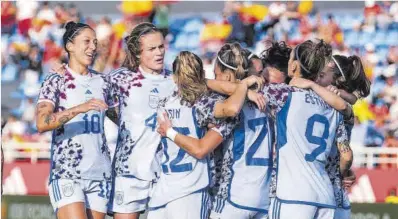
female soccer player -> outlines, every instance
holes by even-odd
[[[160,136],[156,131],[157,121],[157,111],[158,101],[172,94],[175,87],[170,72],[164,69],[164,59],[165,51],[164,38],[161,31],[150,23],[141,23],[135,27],[125,41],[127,47],[125,60],[122,67],[113,71],[109,75],[112,84],[113,92],[119,99],[118,115],[119,119],[119,135],[113,162],[114,174],[114,183],[112,195],[112,210],[116,219],[134,218],[138,218],[140,212],[146,209],[152,184],[160,172],[160,164],[157,155]]]
[[[65,75],[55,74],[50,74],[45,80],[40,91],[36,114],[37,130],[41,132],[52,130],[53,134],[51,149],[51,167],[49,193],[51,202],[58,218],[104,218],[107,211],[107,206],[109,198],[111,173],[111,164],[109,151],[106,143],[103,126],[105,111],[108,107],[113,107],[113,102],[110,96],[110,85],[104,76],[88,68],[91,63],[97,48],[97,41],[95,32],[90,26],[80,23],[69,22],[66,26],[66,30],[63,36],[64,47],[70,57]]]
[[[354,104],[360,98],[364,98],[368,96],[370,92],[370,86],[371,82],[367,79],[360,59],[358,56],[353,56],[347,57],[338,55],[334,55],[331,60],[322,72],[319,73],[316,82],[317,83],[322,86],[331,88],[331,90],[337,94],[350,104]],[[351,181],[342,181],[342,176],[339,170],[340,156],[336,153],[332,153],[329,157],[329,163],[327,170],[333,184],[337,207],[334,218],[342,218],[340,219],[350,218],[351,213],[350,204],[345,188],[350,186],[355,179],[355,175]],[[294,80],[294,86],[305,88],[310,88],[315,86],[314,82]],[[349,136],[353,125],[348,122],[345,123]]]
[[[341,172],[345,173],[349,170],[352,160],[352,153],[348,143],[348,138],[342,116],[315,93],[310,90],[304,90],[286,85],[281,84],[266,86],[263,90],[268,99],[271,114],[276,117],[277,129],[277,152],[276,197],[270,207],[270,218],[330,218],[334,216],[335,200],[332,184],[328,178],[321,177],[327,174],[325,166],[329,153],[336,140],[341,158]],[[289,76],[294,77],[304,78],[314,81],[323,68],[331,52],[330,46],[321,41],[316,43],[311,41],[306,41],[294,48],[291,53],[289,61],[288,72]]]
[[[160,126],[159,131],[166,138],[162,139],[163,150],[162,169],[159,180],[156,184],[149,204],[150,208],[148,218],[208,218],[211,201],[208,193],[209,179],[208,159],[207,154],[229,136],[237,120],[236,118],[220,119],[215,119],[213,115],[219,113],[228,108],[241,108],[247,93],[247,88],[257,81],[263,81],[259,78],[252,77],[242,81],[234,94],[224,101],[213,97],[205,82],[205,75],[202,62],[199,57],[190,52],[184,51],[179,54],[173,64],[174,80],[178,87],[174,94],[161,102],[161,110],[166,112],[164,121],[159,121]],[[195,138],[192,143],[196,145],[206,145],[207,151],[197,151],[191,154],[178,146],[173,141],[183,141],[190,138],[185,135]],[[204,135],[204,129],[199,126],[200,122],[212,120],[215,127],[209,129]],[[203,105],[212,107],[205,109]],[[174,129],[170,127],[173,122]],[[197,116],[201,117],[199,122]]]

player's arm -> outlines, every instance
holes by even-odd
[[[351,116],[352,114],[352,109],[347,102],[346,102],[334,92],[327,89],[327,88],[323,87],[312,81],[305,79],[301,78],[297,78],[295,77],[290,81],[290,85],[293,86],[305,89],[311,89],[316,93],[327,103],[335,109],[340,112],[347,117]]]
[[[54,113],[54,104],[49,101],[43,101],[38,103],[36,109],[36,120],[37,130],[41,133],[46,131],[53,130],[58,128],[73,118],[78,114],[87,112],[90,110],[95,110],[99,111],[104,110],[108,107],[102,100],[92,99],[84,103],[61,112]]]
[[[340,171],[342,175],[343,176],[347,176],[352,165],[353,159],[353,153],[350,147],[349,142],[347,130],[345,126],[344,121],[341,121],[338,126],[336,138],[338,150],[339,150],[340,162]]]
[[[358,97],[360,96],[355,95],[355,90],[354,93],[350,93],[342,89],[339,89],[340,96],[339,94],[339,96],[349,103],[349,104],[354,105],[359,98]]]
[[[234,117],[238,115],[245,101],[247,94],[250,100],[256,103],[260,110],[263,110],[265,107],[265,100],[263,95],[255,93],[248,94],[248,88],[256,83],[258,87],[262,87],[264,83],[264,79],[260,77],[254,76],[250,76],[239,83],[235,84],[235,89],[234,91],[227,100],[221,102],[217,102],[214,108],[214,116],[217,118]],[[225,89],[218,89],[221,91],[225,90],[229,90],[229,88]]]
[[[203,138],[199,139],[184,135],[179,133],[173,129],[171,122],[168,117],[166,113],[164,113],[163,118],[157,117],[159,126],[158,131],[163,137],[167,137],[192,156],[198,159],[203,159],[220,144],[223,140],[223,138],[219,132],[217,132],[215,128],[210,129],[204,136]]]

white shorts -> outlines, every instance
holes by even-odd
[[[351,209],[337,208],[335,211],[334,219],[350,219],[351,217]]]
[[[221,208],[219,212],[214,211],[214,210],[211,212],[210,219],[225,219],[229,218],[240,219],[268,219],[268,213],[256,211],[254,210],[248,210],[236,207],[232,205],[229,201],[225,201],[222,208]]]
[[[150,209],[148,213],[147,219],[208,219],[211,207],[211,200],[210,196],[207,191],[202,191],[200,192],[196,192],[191,194],[175,200],[168,203],[165,206],[154,209]]]
[[[323,208],[315,206],[303,204],[298,204],[282,203],[278,198],[272,198],[269,213],[269,219],[292,219],[290,218],[299,219],[332,219],[334,216],[335,209],[329,208]]]
[[[113,198],[111,197],[112,204],[111,209],[113,212],[120,213],[134,213],[143,211],[147,209],[149,198],[150,193],[152,189],[152,181],[141,180],[136,178],[128,177],[118,176],[114,178]]]
[[[109,197],[111,188],[111,181],[99,181],[82,179],[78,180],[64,179],[52,180],[49,186],[49,194],[50,200],[55,212],[57,212],[59,208],[72,203],[81,202],[85,203],[86,208],[93,210],[98,212],[107,213],[107,209],[109,201]]]

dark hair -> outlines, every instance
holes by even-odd
[[[88,28],[94,31],[89,25],[82,23],[78,23],[71,21],[65,25],[65,32],[63,36],[63,41],[65,52],[66,50],[69,56],[69,52],[66,47],[66,46],[68,42],[73,42],[74,38],[79,35],[79,34],[83,29]]]
[[[216,65],[218,65],[219,66],[221,71],[223,72],[228,69],[232,71],[235,75],[236,78],[240,80],[244,78],[245,77],[249,67],[249,61],[243,50],[243,49],[239,43],[227,43],[221,48],[217,55],[216,61]]]
[[[280,42],[270,42],[270,46],[261,53],[261,59],[263,63],[264,67],[270,66],[284,73],[287,78],[288,66],[291,51],[292,49],[283,41]]]
[[[347,57],[339,55],[334,55],[332,60],[335,64],[333,69],[334,75],[336,75],[335,85],[340,89],[342,89],[350,93],[357,91],[362,96],[360,97],[365,97],[369,95],[370,91],[370,87],[371,83],[366,76],[360,57],[355,55]]]
[[[137,25],[125,39],[124,39],[127,47],[126,56],[122,66],[128,68],[128,69],[133,71],[137,71],[140,62],[139,57],[140,54],[142,50],[141,48],[141,44],[140,39],[141,37],[150,33],[162,33],[156,26],[151,23],[145,22]]]
[[[331,46],[322,40],[317,41],[319,42],[315,42],[308,40],[298,45],[294,48],[294,60],[297,60],[299,62],[301,70],[301,74],[303,78],[308,79],[313,81],[317,78],[318,73],[322,71],[326,64],[330,60],[331,56],[332,50]]]
[[[244,54],[245,55],[247,60],[248,60],[248,69],[252,68],[253,66],[253,60],[256,59],[260,60],[261,62],[261,60],[256,54],[251,52],[250,50],[242,48],[244,49],[242,49]],[[247,72],[246,75],[247,76],[248,76]]]

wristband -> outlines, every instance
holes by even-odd
[[[173,129],[174,128],[169,128],[166,132],[166,136],[173,141],[174,141],[178,133],[178,132]]]

